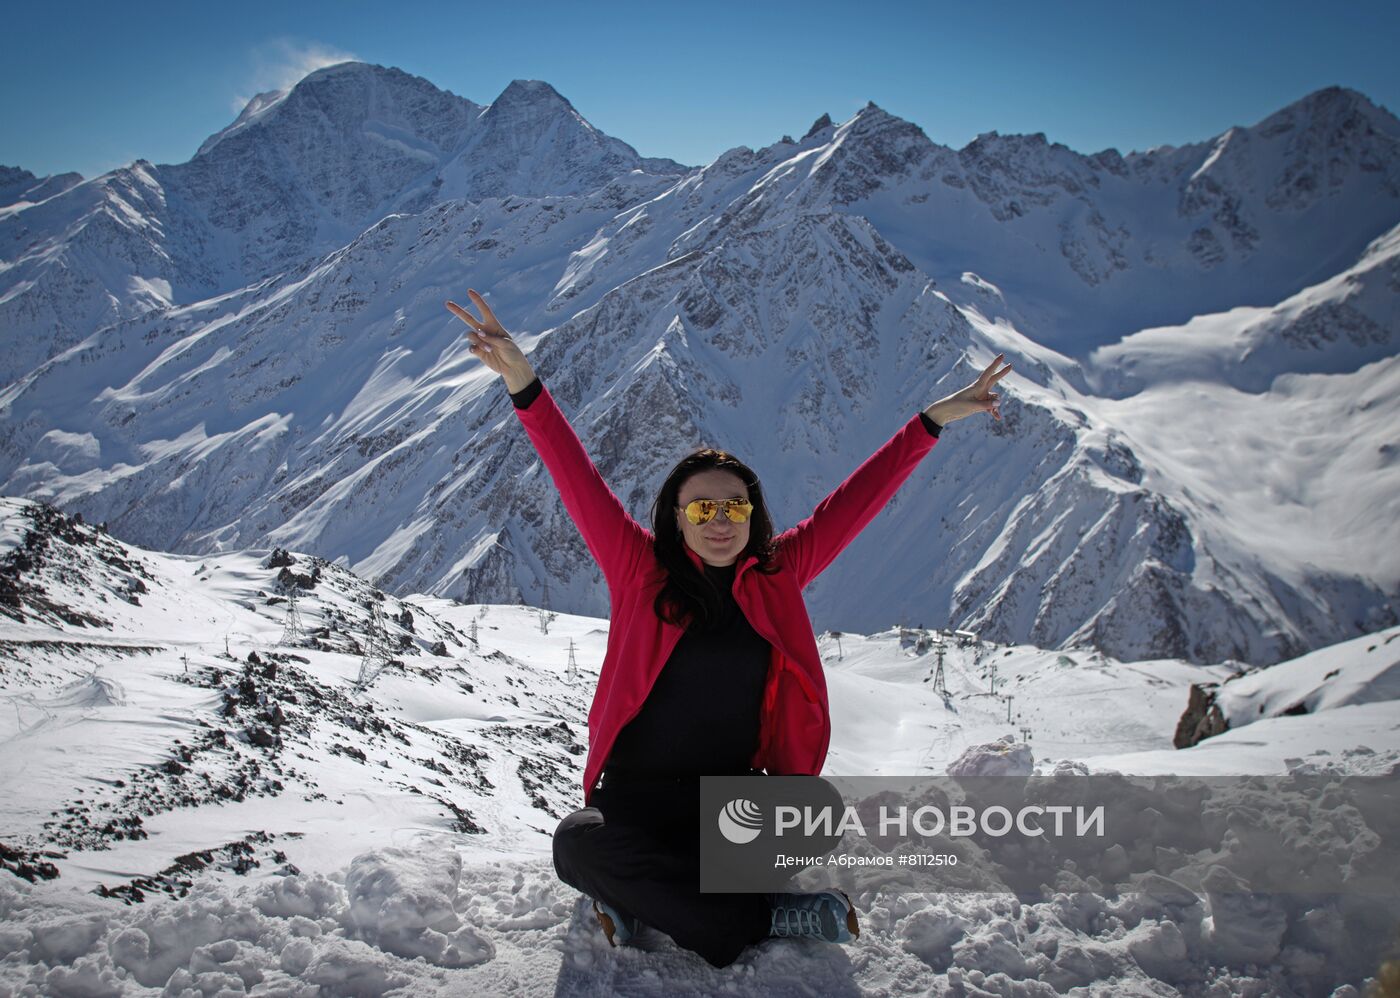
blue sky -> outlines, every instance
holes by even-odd
[[[983,131],[1038,132],[1085,153],[1112,146],[1124,151],[1202,140],[1235,124],[1250,124],[1319,87],[1347,85],[1400,114],[1400,62],[1393,53],[1400,30],[1400,4],[1238,3],[1005,3],[790,2],[441,4],[435,3],[112,3],[28,4],[5,13],[6,41],[0,65],[0,162],[44,174],[74,170],[90,176],[140,157],[157,162],[183,162],[255,92],[287,85],[310,69],[347,57],[397,67],[485,105],[514,78],[546,79],[597,127],[648,154],[704,164],[734,145],[760,146],[804,131],[823,111],[842,121],[870,100],[923,128],[932,140],[959,147]]]

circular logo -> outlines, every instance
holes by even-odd
[[[720,812],[718,818],[719,829],[726,839],[735,844],[744,844],[753,841],[761,832],[763,823],[761,810],[757,804],[747,799],[736,799],[729,802]]]

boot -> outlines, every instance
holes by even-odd
[[[791,938],[798,937],[815,938],[835,943],[849,943],[859,936],[858,918],[846,893],[837,891],[827,891],[813,894],[779,893],[767,895],[772,911],[770,938]]]
[[[610,905],[595,899],[593,905],[600,924],[612,947],[626,944],[640,928],[640,922],[633,916],[623,915]]]

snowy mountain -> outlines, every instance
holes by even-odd
[[[0,380],[11,380],[105,324],[168,306],[195,302],[263,281],[344,245],[392,211],[419,208],[447,197],[477,198],[507,193],[539,195],[589,190],[631,170],[676,175],[686,168],[667,160],[642,159],[626,144],[598,133],[546,84],[518,80],[485,108],[393,68],[346,63],[313,72],[287,92],[263,93],[252,99],[233,124],[206,140],[190,162],[159,167],[141,160],[38,205],[0,217],[5,273],[0,289],[0,324],[18,345],[0,368]]]
[[[252,990],[291,994],[316,985],[333,994],[792,994],[796,979],[823,993],[1043,993],[1083,986],[1118,994],[1236,993],[1323,994],[1372,974],[1386,941],[1381,932],[1335,933],[1327,927],[1386,914],[1355,899],[1264,898],[1264,918],[1199,876],[1230,861],[1227,849],[1181,856],[1124,892],[1083,869],[1037,898],[867,888],[854,894],[865,931],[852,949],[776,940],[747,952],[735,968],[720,972],[654,934],[642,949],[611,950],[577,897],[552,871],[548,838],[559,818],[578,805],[586,706],[606,642],[607,621],[536,609],[384,594],[338,566],[294,551],[243,551],[200,557],[134,549],[95,526],[27,501],[0,500],[0,835],[1,988],[48,994],[145,994],[145,989]],[[986,642],[936,644],[937,634],[914,629],[820,635],[834,712],[828,775],[941,773],[997,758],[1049,771],[1256,773],[1301,789],[1363,773],[1400,775],[1395,682],[1400,629],[1231,679],[1231,668],[1167,660],[1137,663]],[[1236,691],[1232,717],[1271,703],[1241,738],[1232,730],[1181,752],[1170,749],[1174,720],[1198,682]],[[288,597],[295,592],[300,633],[290,633]],[[363,669],[371,644],[382,650],[377,671]],[[929,680],[942,659],[946,696]],[[1313,694],[1331,671],[1335,693]],[[1356,831],[1358,860],[1372,832]]]
[[[38,178],[29,171],[20,168],[0,165],[0,209],[14,210],[32,205],[64,192],[82,181],[81,175],[73,173]]]
[[[1270,663],[1397,623],[1394,424],[1400,122],[1356,92],[1328,89],[1208,143],[1142,153],[1081,155],[1037,137],[987,135],[955,152],[872,104],[842,124],[821,117],[800,141],[731,150],[701,169],[641,158],[592,128],[547,84],[517,81],[485,109],[396,71],[347,63],[313,74],[286,94],[262,94],[187,165],[135,165],[0,219],[40,246],[11,267],[0,303],[17,379],[0,392],[0,492],[50,500],[150,549],[202,554],[278,545],[318,553],[388,588],[484,603],[529,602],[580,615],[606,613],[604,586],[496,383],[462,348],[461,328],[440,305],[468,285],[487,290],[623,501],[642,522],[664,471],[701,443],[731,448],[763,475],[780,529],[796,521],[919,408],[964,384],[999,351],[1013,362],[1001,424],[972,419],[951,428],[895,500],[808,594],[818,628],[876,632],[896,622],[968,625],[995,641],[1096,648],[1116,658]]]
[[[1310,95],[1253,126],[1233,128],[1208,142],[1123,155],[1112,149],[1085,157],[1043,137],[983,135],[958,152],[926,143],[901,123],[881,131],[864,158],[871,180],[849,193],[850,209],[865,215],[961,305],[978,299],[955,290],[968,270],[992,281],[1015,310],[1006,316],[1037,341],[1077,356],[1144,327],[1182,323],[1192,316],[1244,306],[1269,306],[1350,266],[1370,242],[1400,222],[1400,120],[1354,91],[1333,87]]]

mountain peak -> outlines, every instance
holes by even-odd
[[[803,136],[804,141],[824,129],[832,127],[833,121],[828,113],[823,113],[813,124]]]
[[[208,137],[195,153],[196,157],[206,154],[222,141],[245,128],[291,96],[307,94],[335,79],[358,74],[370,74],[377,70],[386,73],[399,72],[370,64],[348,61],[323,67],[308,74],[286,89],[260,92],[250,99],[234,121],[230,125]]]
[[[398,71],[374,64],[351,60],[341,62],[322,67],[306,75],[295,86],[341,74],[370,73],[377,71],[381,73]]]
[[[1314,91],[1269,116],[1251,129],[1266,137],[1288,131],[1297,125],[1327,128],[1341,127],[1348,132],[1355,131],[1357,125],[1364,122],[1364,126],[1400,139],[1400,120],[1385,108],[1375,104],[1364,94],[1352,89],[1334,85]]]
[[[515,79],[504,89],[491,106],[512,107],[530,105],[555,104],[567,108],[572,108],[569,102],[554,88],[547,82],[536,80]]]
[[[348,95],[357,104],[377,86],[388,86],[397,91],[421,92],[436,95],[456,96],[439,88],[430,81],[395,67],[355,61],[347,61],[327,66],[308,74],[286,91],[287,96],[299,96],[329,92],[332,100],[344,100]]]
[[[352,130],[369,118],[388,121],[416,133],[455,132],[465,122],[454,120],[468,113],[475,114],[480,107],[434,86],[430,81],[395,68],[360,62],[348,61],[317,69],[287,89],[262,92],[251,99],[233,123],[206,139],[195,155],[204,156],[228,139],[251,128],[259,130],[270,126],[287,134],[283,136],[297,145],[305,141],[304,130],[310,122],[333,118]],[[279,121],[288,123],[279,129],[273,123]]]
[[[843,130],[852,130],[869,134],[880,132],[892,127],[898,129],[913,128],[920,131],[915,125],[886,111],[873,101],[868,101],[866,105],[841,126]]]
[[[1294,104],[1298,106],[1313,109],[1322,109],[1339,107],[1371,109],[1376,107],[1368,97],[1359,91],[1338,85],[1334,85],[1318,89],[1308,94]]]

